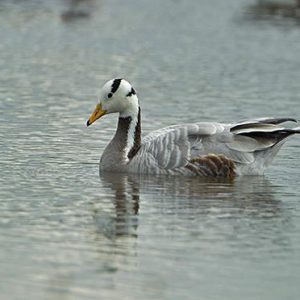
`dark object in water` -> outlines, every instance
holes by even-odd
[[[91,15],[90,13],[81,11],[75,12],[77,11],[65,11],[61,16],[62,20],[67,22],[70,21],[77,19],[89,18]]]
[[[66,11],[62,13],[61,17],[63,21],[67,22],[81,19],[85,19],[91,17],[93,9],[94,9],[94,0],[70,0],[72,1],[67,1],[69,2],[69,6],[67,10]]]
[[[294,4],[290,3],[283,3],[268,1],[258,1],[258,3],[249,6],[247,10],[248,13],[261,17],[268,16],[277,16],[281,17],[297,19],[300,20],[300,0],[296,0]]]

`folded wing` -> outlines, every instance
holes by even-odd
[[[288,129],[277,125],[287,121],[295,121],[294,119],[288,118],[264,118],[262,119],[249,120],[233,124],[207,123],[200,123],[172,126],[153,132],[143,140],[142,155],[150,157],[151,164],[155,164],[158,168],[167,169],[174,169],[184,167],[197,158],[204,157],[211,154],[222,155],[238,164],[250,164],[254,162],[256,158],[256,154],[261,151],[266,151],[278,144],[291,134],[300,133],[300,128]]]

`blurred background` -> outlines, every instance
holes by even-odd
[[[299,137],[292,139],[285,145],[264,178],[239,179],[235,183],[167,178],[99,178],[98,164],[101,153],[115,131],[117,116],[109,116],[87,129],[85,122],[97,102],[97,96],[104,82],[115,77],[123,77],[130,81],[137,91],[142,108],[144,134],[161,127],[185,122],[208,121],[230,122],[254,117],[271,116],[300,118],[300,1],[212,0],[0,0],[0,287],[1,299],[158,299],[297,299],[299,295],[300,260]]]

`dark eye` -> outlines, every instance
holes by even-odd
[[[110,98],[114,95],[111,93],[110,93],[106,96],[109,98]]]

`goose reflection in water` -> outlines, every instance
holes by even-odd
[[[149,218],[149,213],[153,214],[157,220],[175,215],[178,220],[196,218],[200,215],[208,217],[211,214],[217,215],[217,218],[257,218],[262,219],[271,218],[275,218],[280,215],[282,209],[280,201],[274,199],[274,188],[265,177],[257,176],[249,176],[241,177],[231,181],[225,179],[205,178],[199,178],[195,177],[185,178],[173,176],[150,176],[127,174],[104,173],[100,175],[101,182],[105,188],[111,189],[113,193],[113,213],[104,211],[100,208],[93,210],[98,235],[100,233],[110,239],[115,239],[122,236],[138,237],[139,213],[140,205]]]
[[[112,239],[122,236],[130,236],[137,237],[137,227],[138,223],[137,217],[139,210],[139,186],[138,181],[131,177],[132,176],[119,175],[111,173],[106,173],[108,174],[101,175],[101,179],[106,187],[108,187],[112,190],[114,197],[113,195],[114,214],[104,211],[99,208],[94,208],[94,218],[98,233],[104,234],[107,238]]]

